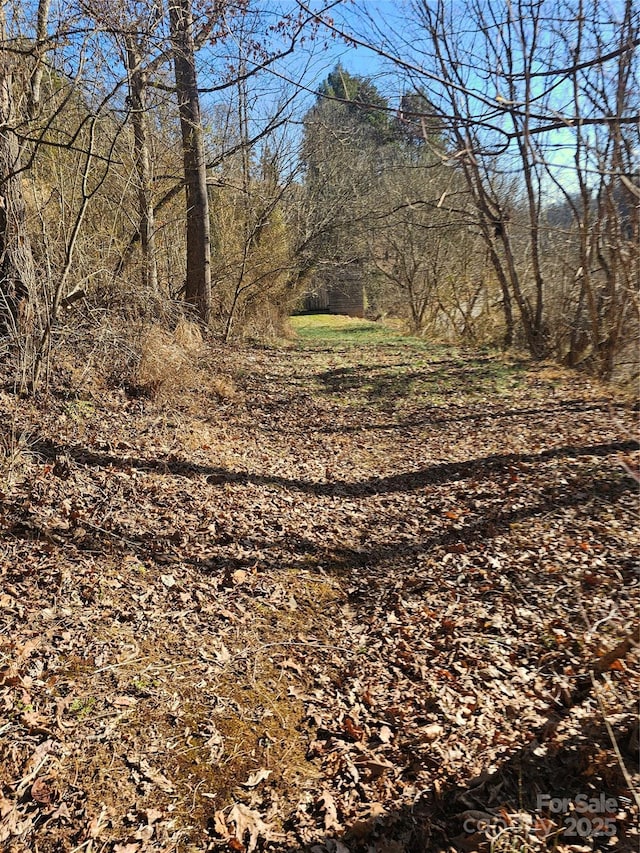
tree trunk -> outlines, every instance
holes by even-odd
[[[211,306],[211,278],[210,227],[206,178],[206,165],[195,63],[195,53],[190,0],[171,0],[169,8],[171,37],[174,51],[174,65],[181,129],[186,190],[187,216],[187,266],[185,296],[187,302],[195,306],[202,323],[210,322]]]
[[[133,33],[125,33],[131,115],[134,134],[135,158],[138,182],[139,231],[143,257],[144,283],[147,289],[153,292],[158,292],[158,281],[155,242],[155,218],[152,194],[152,174],[148,140],[146,110],[147,82],[145,73],[141,66],[142,57]]]
[[[22,345],[27,345],[23,360],[23,384],[29,383],[24,370],[29,367],[30,343],[33,339],[33,301],[35,290],[35,274],[30,242],[26,227],[26,211],[22,191],[20,168],[20,148],[18,139],[12,129],[14,122],[13,82],[14,54],[0,48],[0,333],[20,333],[25,335]],[[6,43],[6,26],[4,6],[0,3],[0,43]]]
[[[42,76],[44,72],[46,52],[47,31],[50,9],[50,0],[39,0],[36,27],[36,39],[34,44],[33,53],[34,66],[31,75],[30,83],[27,95],[29,119],[34,119],[40,108]]]

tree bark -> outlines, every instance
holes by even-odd
[[[29,90],[27,94],[29,119],[34,119],[40,109],[41,87],[44,70],[44,63],[46,52],[47,31],[50,9],[50,0],[39,0],[36,27],[36,38],[33,51],[34,66],[31,75]]]
[[[158,292],[158,280],[155,241],[155,216],[152,193],[152,173],[148,139],[146,111],[147,87],[146,74],[142,67],[142,56],[133,33],[125,33],[127,70],[129,77],[129,91],[131,115],[134,134],[135,160],[138,182],[139,231],[143,257],[144,283],[147,289],[153,292]]]
[[[12,53],[0,47],[0,333],[26,333],[28,340],[32,340],[33,310],[33,299],[35,291],[35,273],[30,241],[26,226],[26,211],[23,197],[20,167],[20,147],[18,139],[13,130],[14,118],[13,77],[15,60]],[[0,44],[6,43],[6,24],[4,4],[0,3]]]
[[[169,8],[171,38],[174,52],[174,68],[181,128],[186,191],[187,217],[187,264],[185,293],[186,301],[195,306],[202,323],[209,324],[211,312],[211,262],[209,210],[206,180],[206,165],[195,61],[195,51],[190,0],[171,0]]]

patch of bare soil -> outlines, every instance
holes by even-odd
[[[634,689],[639,659],[632,639],[594,671],[591,664],[632,634],[639,579],[636,416],[630,404],[586,379],[547,367],[470,352],[391,346],[344,348],[336,346],[211,351],[200,366],[201,387],[148,400],[116,391],[49,397],[33,405],[2,393],[0,485],[0,846],[11,853],[255,850],[344,853],[463,850],[628,850],[637,848],[638,741]]]

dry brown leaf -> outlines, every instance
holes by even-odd
[[[152,825],[163,817],[164,812],[158,809],[152,808],[146,808],[143,814],[147,821],[148,825]]]
[[[26,660],[42,645],[42,638],[28,639],[23,645],[19,647],[17,656],[16,657],[16,663],[21,664]]]
[[[421,736],[426,740],[431,741],[435,740],[443,734],[444,730],[442,726],[437,723],[433,723],[428,725],[421,728],[420,731]]]
[[[390,743],[393,737],[393,732],[387,725],[382,725],[378,733],[378,736],[382,743],[386,744]]]
[[[34,711],[24,711],[21,716],[22,721],[29,731],[41,731],[45,730],[49,723],[49,719],[42,714]]]
[[[371,757],[372,758],[363,757],[355,759],[355,763],[359,771],[365,774],[368,779],[373,779],[377,778],[387,771],[395,769],[391,762],[381,758]]]
[[[336,830],[341,831],[343,828],[338,818],[337,809],[335,801],[328,789],[324,789],[318,800],[321,809],[324,813],[324,827],[326,831]]]
[[[114,697],[110,700],[112,704],[116,707],[121,707],[126,708],[135,706],[139,702],[135,697],[127,695],[120,695]]]
[[[226,821],[226,816],[224,810],[216,810],[214,813],[214,829],[217,834],[223,838],[227,838],[229,836],[229,832]]]
[[[43,777],[38,777],[33,783],[31,787],[31,797],[37,802],[41,804],[47,805],[51,803],[55,795],[54,789],[51,783],[51,779]]]
[[[140,841],[144,844],[147,844],[153,837],[155,833],[154,827],[150,825],[147,825],[140,828],[134,833],[134,837]]]
[[[247,788],[254,788],[271,775],[272,771],[265,769],[261,769],[251,774],[245,782],[241,783],[241,786]]]
[[[231,659],[231,655],[227,647],[221,642],[215,650],[214,652],[216,660],[220,665],[228,663]]]
[[[259,839],[270,840],[272,825],[264,822],[259,812],[251,809],[241,803],[235,803],[231,810],[227,819],[227,824],[232,824],[235,828],[235,838],[246,846],[246,853],[251,853],[256,849]]]
[[[361,740],[364,736],[364,730],[356,725],[353,719],[346,715],[343,721],[343,729],[347,735],[355,741]]]
[[[12,811],[15,807],[15,802],[7,799],[0,793],[0,819],[3,818]]]
[[[162,791],[166,793],[171,793],[175,790],[172,782],[160,772],[151,766],[147,760],[143,758],[131,758],[126,760],[131,766],[137,768],[145,779],[151,782]]]

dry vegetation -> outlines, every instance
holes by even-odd
[[[634,685],[639,662],[633,649],[591,681],[590,664],[630,632],[638,591],[637,485],[630,475],[638,461],[633,403],[610,389],[552,366],[403,340],[369,324],[336,324],[333,338],[308,321],[302,337],[281,348],[211,349],[192,326],[148,331],[119,388],[85,372],[84,385],[30,402],[2,393],[0,589],[0,844],[11,853],[261,850],[344,853],[467,850],[630,850],[637,844],[637,734],[634,730]],[[615,798],[614,838],[564,836],[570,815],[537,809],[537,794],[574,799],[577,794]],[[510,828],[491,842],[482,822]]]
[[[175,399],[177,390],[193,390],[202,384],[203,378],[198,372],[195,364],[203,348],[202,336],[197,325],[182,320],[172,334],[159,326],[154,326],[147,330],[141,344],[140,360],[135,375],[136,384],[141,392],[159,401],[163,399]]]

